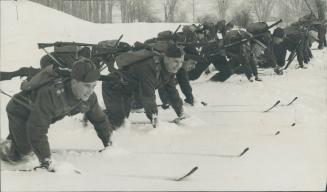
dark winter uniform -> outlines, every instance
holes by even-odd
[[[14,97],[8,104],[6,109],[8,114],[10,134],[10,137],[12,141],[12,154],[14,158],[18,158],[29,153],[33,150],[41,162],[50,157],[50,149],[47,136],[48,130],[50,125],[68,115],[71,116],[81,112],[85,112],[89,119],[93,124],[98,136],[104,145],[108,145],[109,139],[111,132],[111,126],[105,115],[99,106],[96,95],[94,93],[86,103],[76,99],[72,92],[70,85],[70,81],[66,81],[63,85],[64,90],[61,94],[59,85],[52,84],[48,86],[44,86],[37,90],[29,92],[24,91],[17,94]],[[24,106],[20,103],[16,101],[16,99],[23,102],[28,106]],[[27,100],[31,101],[32,105],[31,106]],[[27,108],[29,105],[31,109]]]
[[[232,47],[226,49],[227,55],[230,59],[230,64],[233,70],[236,71],[240,69],[240,67],[245,74],[248,79],[251,79],[252,76],[255,76],[257,80],[258,78],[258,74],[256,62],[254,53],[252,47],[254,45],[249,42],[247,42],[236,46],[232,46]],[[252,36],[251,34],[243,30],[237,29],[239,30],[231,30],[227,32],[224,38],[224,44],[228,44],[239,41],[246,38],[251,38]]]
[[[177,115],[179,116],[183,113],[182,104],[183,104],[175,87],[175,74],[167,72],[164,65],[162,56],[154,55],[153,56],[125,67],[122,69],[108,75],[107,80],[103,82],[102,89],[103,97],[108,117],[115,127],[121,126],[125,118],[129,117],[132,95],[137,93],[145,109],[146,116],[151,120],[153,115],[158,113],[156,101],[155,90],[162,86],[167,91],[169,99]]]
[[[227,62],[224,52],[218,53],[214,53],[213,50],[217,50],[218,51],[222,50],[223,43],[222,40],[216,40],[218,41],[208,42],[206,46],[205,44],[203,47],[200,54],[203,58],[203,60],[197,63],[197,64],[193,70],[189,71],[189,76],[190,80],[195,80],[199,78],[204,71],[208,68],[210,64],[213,64],[215,67],[219,72],[214,75],[210,80],[214,81],[218,81],[222,82],[228,79],[232,74],[231,68],[230,67]]]
[[[268,24],[265,22],[255,22],[257,23],[252,23],[247,26],[246,29],[251,34],[256,37],[253,41],[253,46],[254,50],[251,50],[255,53],[255,57],[257,61],[258,66],[265,68],[271,67],[274,68],[275,72],[278,74],[282,74],[282,72],[278,69],[277,64],[276,58],[274,53],[272,37],[271,33],[270,33]]]
[[[300,67],[304,67],[303,65],[304,63],[308,63],[312,54],[309,48],[309,45],[307,37],[308,37],[308,29],[306,29],[300,26],[296,25],[292,25],[285,28],[286,29],[276,28],[274,31],[273,37],[282,38],[283,42],[274,45],[274,52],[276,56],[278,65],[280,66],[284,66],[285,64],[286,53],[288,49],[291,52],[295,52],[297,57],[298,62],[300,66]]]
[[[110,136],[112,131],[112,127],[105,114],[100,107],[95,93],[93,92],[96,80],[99,78],[100,74],[95,65],[89,60],[85,59],[81,59],[74,64],[71,73],[71,77],[61,77],[54,71],[53,66],[49,66],[37,74],[29,81],[23,83],[21,87],[23,91],[13,96],[6,107],[9,121],[9,135],[7,139],[7,143],[11,143],[10,145],[2,144],[0,148],[0,155],[1,159],[10,162],[18,162],[23,159],[32,151],[36,154],[41,164],[38,168],[45,168],[50,171],[54,170],[50,168],[51,160],[50,158],[51,154],[47,136],[49,125],[67,116],[71,116],[81,112],[85,113],[87,117],[94,126],[98,136],[105,147],[111,145]]]
[[[180,68],[176,74],[176,80],[180,87],[182,92],[185,96],[185,102],[186,102],[193,105],[194,99],[192,92],[192,88],[190,84],[189,79],[188,72],[187,72],[184,67]],[[175,39],[180,42],[182,41],[184,42],[191,43],[196,41],[195,38],[192,33],[181,32],[177,33],[176,32],[176,37]],[[158,34],[158,38],[154,39],[147,40],[148,44],[153,45],[154,45],[158,42],[163,42],[168,41],[172,39],[169,35],[168,31],[165,31]],[[163,104],[167,106],[170,103],[165,90],[163,86],[162,88],[158,89],[160,98]],[[199,55],[195,47],[191,45],[189,45],[184,47],[184,50],[185,54],[195,55]],[[168,37],[164,37],[164,33],[168,34]],[[171,37],[172,33],[170,33]]]

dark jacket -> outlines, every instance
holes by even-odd
[[[106,147],[109,141],[112,130],[112,127],[106,116],[98,104],[97,97],[94,92],[86,102],[77,99],[73,94],[71,87],[71,82],[69,80],[61,84],[51,84],[48,86],[43,86],[39,89],[28,92],[24,91],[15,95],[15,98],[21,100],[21,95],[32,101],[32,105],[27,113],[16,111],[15,110],[19,104],[13,99],[7,106],[7,112],[12,114],[15,118],[27,119],[26,126],[26,131],[21,130],[23,127],[9,127],[12,132],[17,132],[13,134],[23,134],[27,132],[27,137],[29,138],[31,146],[41,163],[46,158],[50,158],[50,149],[47,136],[49,125],[67,116],[71,116],[81,112],[85,112],[89,120],[94,126],[98,136]],[[18,145],[28,145],[27,143],[23,143],[19,141],[14,141]]]
[[[146,114],[149,119],[151,119],[152,114],[156,114],[158,113],[155,94],[156,89],[162,87],[167,90],[168,96],[175,111],[179,116],[182,112],[182,107],[183,103],[180,97],[176,88],[175,75],[167,72],[164,65],[162,56],[156,55],[146,59],[129,65],[120,70],[116,73],[108,75],[115,78],[113,79],[120,79],[124,82],[119,82],[119,84],[123,84],[124,90],[130,93],[139,93],[142,102],[145,109]]]

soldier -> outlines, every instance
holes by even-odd
[[[252,23],[246,26],[246,28],[247,32],[251,33],[255,38],[253,40],[252,47],[252,51],[254,54],[256,59],[259,66],[264,68],[271,67],[273,68],[276,74],[281,75],[282,75],[282,71],[277,64],[277,63],[273,48],[273,42],[271,33],[268,28],[270,28],[266,22],[255,22],[257,23]]]
[[[157,108],[155,92],[159,87],[164,87],[166,90],[173,107],[178,117],[177,121],[186,117],[182,107],[183,103],[176,89],[175,81],[175,74],[180,68],[182,64],[182,51],[172,43],[167,43],[167,47],[163,51],[163,55],[156,54],[152,51],[146,49],[142,49],[132,52],[122,54],[116,58],[117,63],[119,66],[119,70],[108,75],[106,80],[102,83],[102,90],[103,98],[106,108],[106,112],[110,120],[114,126],[114,128],[119,128],[123,123],[125,118],[129,117],[132,99],[133,95],[138,94],[142,104],[144,107],[147,118],[151,121],[154,127],[156,126],[158,110]]]
[[[254,75],[254,80],[258,81],[262,81],[258,76],[257,66],[254,53],[253,50],[253,44],[252,44],[248,41],[239,45],[233,46],[226,49],[226,53],[228,58],[230,58],[229,63],[229,64],[234,72],[235,72],[240,69],[244,72],[247,78],[250,82],[253,82],[253,77]],[[253,37],[250,33],[244,30],[240,29],[236,29],[230,28],[233,26],[229,26],[228,28],[227,26],[227,31],[224,37],[224,43],[225,45],[245,39],[249,39]]]
[[[277,61],[279,66],[281,66],[285,65],[285,63],[286,53],[288,49],[291,53],[288,60],[289,63],[286,66],[293,60],[296,55],[300,68],[305,68],[304,63],[308,63],[312,54],[309,48],[308,37],[307,39],[308,31],[308,30],[304,28],[299,25],[294,24],[289,26],[288,25],[285,29],[279,28],[279,27],[274,30],[273,35],[275,44],[274,47],[274,51],[276,55]],[[277,45],[276,43],[277,41],[278,43]]]
[[[196,42],[196,37],[192,33],[194,26],[183,26],[183,32],[179,32],[174,35],[171,31],[164,31],[159,33],[156,39],[152,39],[145,41],[151,46],[155,46],[156,43],[168,42],[174,39],[179,43],[184,43],[188,44],[184,46],[183,50],[186,55],[184,56],[183,67],[180,68],[176,74],[176,79],[179,85],[182,92],[186,97],[184,101],[192,106],[194,103],[194,97],[192,93],[192,88],[189,81],[188,72],[190,70],[195,66],[196,62],[194,59],[195,58],[191,59],[187,56],[193,57],[192,56],[196,57],[198,54],[196,48],[191,44]],[[158,89],[159,95],[162,102],[163,103],[162,108],[167,109],[170,103],[166,93],[165,92],[164,88],[160,88],[162,89]],[[141,107],[140,102],[137,102],[138,99],[136,99],[136,106]],[[189,30],[184,30],[187,28]]]
[[[215,81],[220,81],[222,82],[226,80],[230,77],[232,73],[230,68],[227,63],[226,57],[224,53],[222,53],[211,55],[213,50],[219,50],[223,45],[222,39],[217,39],[217,32],[224,34],[226,29],[225,26],[225,21],[221,21],[216,25],[208,24],[204,24],[204,29],[206,29],[208,36],[203,36],[208,38],[201,38],[201,33],[196,33],[198,38],[203,44],[202,48],[199,54],[203,59],[198,61],[194,68],[188,72],[190,80],[195,80],[199,78],[204,71],[208,68],[212,63],[219,72],[214,75],[210,80]],[[196,51],[196,48],[194,46],[194,50]],[[184,30],[187,31],[187,28]]]
[[[52,66],[49,66],[36,75],[28,82],[22,84],[22,91],[14,96],[9,102],[6,109],[9,121],[9,135],[1,147],[0,154],[1,159],[10,163],[18,163],[28,159],[32,151],[38,158],[41,165],[35,168],[44,168],[51,172],[55,171],[51,163],[51,153],[47,135],[50,124],[54,123],[68,115],[74,115],[81,112],[84,112],[93,125],[105,148],[111,145],[110,137],[112,132],[112,127],[106,116],[100,107],[94,90],[96,82],[100,75],[99,71],[91,61],[87,59],[82,59],[75,62],[72,69],[71,77],[64,78],[56,75]]]

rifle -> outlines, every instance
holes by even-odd
[[[307,1],[308,0],[304,0],[311,13],[315,18],[316,19],[318,19],[311,8],[311,7]]]
[[[63,42],[57,41],[59,42],[51,43],[38,43],[38,48],[41,49],[49,47],[56,46],[60,47],[68,45],[83,46],[97,46],[97,44],[80,43],[74,42]]]
[[[279,20],[272,24],[268,26],[267,30],[268,30],[277,25],[283,21],[281,18],[280,20]]]
[[[284,70],[286,70],[292,62],[296,56],[297,55],[297,51],[302,43],[302,40],[300,40],[295,49],[292,51],[287,60],[288,61],[284,68]]]
[[[13,78],[18,76],[23,77],[25,77],[26,76],[28,80],[41,70],[41,69],[30,67],[23,67],[15,71],[11,72],[0,72],[0,81],[7,80],[9,80]]]
[[[80,43],[72,42],[56,42],[54,43],[38,43],[38,48],[44,50],[47,55],[57,64],[58,64],[58,66],[62,68],[66,68],[67,64],[65,64],[59,57],[58,59],[56,58],[50,53],[46,50],[47,47],[51,47],[54,46],[56,50],[56,47],[60,48],[64,48],[66,46],[74,46],[74,50],[71,52],[78,52],[78,46],[95,46],[95,44]],[[63,51],[66,52],[67,50]]]

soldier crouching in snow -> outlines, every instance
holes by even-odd
[[[63,118],[68,115],[74,115],[81,112],[85,112],[89,120],[94,126],[98,136],[105,147],[111,145],[110,137],[112,130],[111,125],[106,116],[98,104],[97,96],[94,92],[96,82],[100,75],[99,71],[91,61],[87,59],[82,59],[75,62],[72,68],[71,77],[64,78],[56,75],[52,67],[54,66],[49,66],[36,75],[28,82],[22,84],[22,91],[14,96],[7,105],[7,111],[9,122],[9,129],[10,133],[6,140],[1,146],[0,155],[1,159],[10,163],[18,163],[28,159],[32,151],[36,154],[40,162],[40,166],[36,167],[46,169],[51,172],[56,171],[51,164],[51,155],[50,148],[47,136],[49,125]]]
[[[182,65],[182,51],[172,43],[167,43],[167,47],[164,52],[164,55],[159,54],[147,49],[141,49],[133,52],[129,52],[122,54],[116,58],[119,70],[108,75],[102,86],[102,92],[107,114],[115,128],[119,128],[123,123],[125,118],[128,118],[131,108],[131,104],[133,95],[137,94],[140,99],[145,110],[146,115],[151,121],[154,127],[156,127],[158,110],[157,108],[155,92],[159,87],[165,87],[173,108],[178,116],[177,121],[186,117],[183,111],[183,103],[176,88],[175,79],[175,73],[179,70]]]
[[[229,59],[230,64],[235,72],[241,69],[242,72],[244,72],[247,78],[250,82],[253,82],[253,77],[254,75],[254,80],[258,81],[262,81],[260,77],[258,75],[257,64],[253,50],[253,44],[248,41],[246,42],[241,44],[237,46],[233,46],[226,49],[227,56],[230,60]],[[229,23],[227,28],[231,28],[231,29],[227,31],[224,37],[224,44],[228,44],[239,41],[243,39],[250,39],[254,36],[248,32],[242,29],[234,29],[232,24]]]

